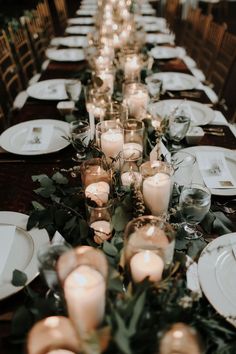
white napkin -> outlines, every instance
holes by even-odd
[[[64,238],[62,236],[58,231],[56,231],[51,241],[51,244],[64,244],[66,242]]]
[[[203,152],[196,152],[196,156],[199,168],[204,182],[208,188],[227,189],[236,188],[236,182],[233,177],[230,171],[223,152],[217,151],[205,151]]]
[[[16,226],[6,225],[0,225],[0,271],[0,279],[5,268],[10,251],[11,250],[15,235]]]
[[[52,124],[43,125],[41,124],[37,125],[36,124],[29,127],[28,130],[25,142],[20,150],[25,151],[31,151],[46,150],[49,146],[52,136],[54,128]]]

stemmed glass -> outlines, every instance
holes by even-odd
[[[81,82],[79,80],[73,79],[75,80],[68,80],[65,85],[66,92],[70,100],[76,103],[79,99],[82,87]]]
[[[182,147],[180,143],[186,135],[188,130],[189,129],[191,120],[189,116],[184,114],[178,114],[180,115],[175,115],[171,117],[169,123],[168,136],[171,141],[173,141],[171,149],[173,151],[181,149]]]
[[[80,160],[85,158],[86,156],[85,150],[89,143],[91,136],[89,123],[81,120],[71,121],[70,125],[71,141],[72,145],[76,151],[76,160]]]
[[[61,255],[71,249],[70,245],[66,243],[57,243],[53,244],[46,244],[42,246],[39,250],[37,255],[38,261],[38,267],[41,275],[49,289],[45,297],[52,297],[55,301],[56,307],[60,308],[62,298],[61,297],[62,291],[59,282],[56,269],[56,265],[57,261]]]
[[[184,187],[181,192],[179,201],[180,211],[181,215],[185,222],[184,229],[188,234],[184,237],[189,240],[194,240],[198,239],[202,237],[202,233],[196,229],[196,225],[200,223],[208,212],[210,208],[211,200],[211,194],[208,188],[202,185],[196,184],[194,183]]]

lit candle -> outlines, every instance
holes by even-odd
[[[101,136],[101,148],[103,152],[107,157],[111,157],[115,158],[123,149],[124,139],[123,134],[122,132],[111,129],[107,130],[109,131],[104,132]]]
[[[125,186],[129,186],[133,183],[136,183],[137,185],[141,185],[142,179],[142,177],[140,173],[135,171],[129,171],[122,173],[121,176],[122,185]]]
[[[112,232],[112,228],[110,222],[109,222],[105,220],[100,220],[93,222],[90,226],[93,230],[94,228],[94,240],[97,244],[101,244],[102,243],[110,238],[111,238]]]
[[[104,69],[104,67],[108,67],[110,63],[110,58],[107,56],[98,56],[98,57],[93,60],[95,60],[94,65],[95,63],[95,69],[97,70]]]
[[[144,201],[146,205],[154,216],[158,216],[166,212],[167,212],[171,193],[171,179],[169,175],[161,172],[146,178],[143,182],[143,193]]]
[[[124,65],[124,71],[125,79],[130,80],[134,79],[135,78],[139,77],[139,75],[141,67],[139,61],[139,59],[137,55],[132,55],[134,56],[127,57],[127,58]]]
[[[143,146],[141,144],[132,142],[133,143],[125,143],[123,149],[123,155],[125,159],[131,159],[133,160],[138,159],[142,156],[143,150]]]
[[[81,265],[69,274],[64,283],[64,291],[68,309],[69,317],[82,336],[94,329],[100,324],[103,319],[105,308],[105,292],[106,290],[105,281],[102,275],[96,270],[86,265]]]
[[[95,202],[100,207],[108,202],[108,199],[110,191],[110,187],[108,183],[103,181],[100,182],[94,183],[93,183],[87,186],[85,190],[85,196]]]
[[[109,88],[110,93],[112,94],[114,89],[114,77],[113,73],[108,70],[103,70],[98,73],[98,77],[102,78],[103,84],[101,88],[102,89],[106,90],[105,89]]]
[[[101,166],[97,165],[90,165],[83,171],[81,171],[81,175],[83,186],[86,187],[91,184],[103,181],[108,183],[109,184],[111,180],[111,175],[109,172],[109,171],[104,170]]]
[[[91,103],[87,103],[86,106],[86,108],[89,114],[92,114],[96,121],[102,121],[105,115],[106,111],[107,110],[103,107],[96,106],[96,104]]]
[[[135,254],[131,259],[130,262],[130,268],[133,281],[137,283],[142,281],[146,278],[148,277],[149,281],[154,282],[161,280],[164,267],[164,263],[161,257],[153,252],[148,250],[144,250]]]
[[[147,92],[140,90],[138,90],[127,94],[126,98],[126,102],[129,110],[129,114],[133,117],[138,118],[136,119],[141,119],[145,118],[146,113],[149,100],[149,97]]]

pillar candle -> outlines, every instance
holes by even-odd
[[[137,55],[133,55],[133,56],[127,58],[124,65],[124,71],[125,79],[130,80],[134,79],[132,78],[137,78],[139,75],[140,69],[141,69],[138,56]]]
[[[144,201],[146,205],[154,216],[158,216],[166,212],[167,212],[171,193],[171,180],[170,176],[164,173],[158,173],[153,176],[146,178],[143,182],[143,193]]]
[[[135,171],[129,171],[122,173],[121,176],[122,185],[125,186],[129,186],[133,183],[140,185],[142,181],[142,177],[140,173]]]
[[[104,154],[108,157],[116,157],[123,149],[124,140],[123,133],[119,131],[116,131],[111,129],[101,134],[101,148]]]
[[[130,262],[130,267],[132,278],[134,282],[139,282],[143,281],[147,276],[149,280],[149,281],[154,282],[161,280],[164,267],[164,263],[161,257],[153,252],[148,250],[144,250],[135,254],[131,259]]]
[[[64,291],[68,309],[69,316],[79,334],[82,336],[94,329],[100,324],[103,319],[105,308],[105,292],[106,290],[105,281],[102,275],[96,270],[86,265],[81,265],[69,274],[64,283]]]
[[[93,222],[90,226],[93,230],[94,228],[94,241],[98,244],[104,243],[102,242],[108,239],[111,238],[112,232],[112,230],[110,222],[105,220],[100,220]]]
[[[93,201],[99,206],[101,206],[107,203],[110,191],[110,187],[108,183],[103,181],[100,182],[94,183],[93,183],[87,186],[85,190],[85,196]]]
[[[133,92],[127,95],[126,100],[128,107],[130,116],[134,117],[138,119],[142,119],[145,118],[145,115],[147,111],[148,101],[149,103],[149,97],[147,92],[139,91],[138,90],[135,92]]]
[[[143,146],[141,144],[133,142],[131,144],[131,142],[129,143],[125,143],[123,149],[123,154],[125,159],[134,159],[135,161],[136,157],[138,159],[142,156],[143,150]]]

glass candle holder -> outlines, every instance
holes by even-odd
[[[139,81],[140,79],[140,74],[142,67],[142,62],[140,56],[136,53],[132,51],[129,53],[124,54],[122,58],[124,74],[125,80],[130,81]]]
[[[86,108],[89,114],[93,115],[95,122],[96,123],[97,123],[103,120],[105,116],[107,105],[109,104],[110,100],[110,89],[108,88],[104,89],[98,88],[96,88],[92,86],[88,86],[87,88],[86,86],[85,92]]]
[[[142,121],[138,121],[135,119],[129,119],[123,122],[124,134],[124,151],[129,152],[130,149],[130,154],[132,154],[132,150],[140,151],[142,156],[143,151],[144,131],[144,124]]]
[[[109,94],[112,95],[114,90],[114,85],[115,75],[114,68],[112,67],[104,67],[106,68],[101,68],[97,70],[96,71],[96,77],[98,77],[103,81],[103,85],[99,88],[104,91],[108,89],[109,90]]]
[[[127,106],[122,103],[115,101],[110,101],[107,107],[105,115],[104,120],[115,120],[122,123],[124,121],[128,118],[128,111]]]
[[[173,173],[174,171],[172,165],[166,162],[158,161],[152,161],[154,162],[147,161],[140,166],[140,170],[143,178],[142,190],[145,204],[150,211],[152,215],[158,216],[162,216],[167,213],[173,185],[172,180]]]
[[[77,333],[82,338],[95,329],[103,320],[105,309],[105,300],[106,284],[108,272],[108,267],[106,258],[103,252],[94,248],[81,246],[60,257],[58,264],[58,272],[63,288],[68,310],[68,313]]]
[[[124,143],[124,132],[122,124],[116,121],[105,121],[101,122],[96,125],[96,143],[98,147],[100,147],[104,154],[107,158],[115,158],[122,152]]]
[[[80,159],[85,158],[86,156],[85,150],[86,148],[89,144],[91,137],[91,132],[89,123],[86,121],[81,120],[71,121],[70,126],[71,142],[73,147],[77,152],[77,158]]]
[[[87,217],[88,223],[91,229],[93,229],[94,233],[93,237],[94,241],[98,244],[101,244],[106,240],[110,239],[112,236],[112,224],[113,202],[110,200],[105,206],[101,207],[94,207],[87,204],[86,205]]]
[[[124,236],[125,242],[125,262],[134,282],[140,282],[147,278],[152,282],[155,282],[161,280],[164,268],[168,268],[172,262],[175,242],[175,232],[170,224],[169,224],[158,217],[152,216],[143,216],[130,221],[126,227]]]
[[[121,182],[123,186],[130,186],[131,184],[135,184],[139,186],[141,185],[142,181],[142,176],[140,172],[139,171],[139,164],[142,159],[142,152],[139,150],[132,149],[132,152],[130,149],[126,150],[124,149],[122,154],[121,161],[122,165],[121,170]]]
[[[128,108],[129,114],[131,116],[139,120],[141,120],[145,118],[147,113],[147,109],[149,101],[149,96],[148,91],[146,85],[139,83],[130,83],[125,86],[124,93],[124,98]]]

